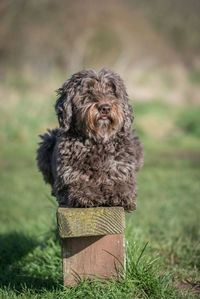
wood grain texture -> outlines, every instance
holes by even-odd
[[[98,236],[83,237],[73,238],[68,238],[62,239],[62,246],[63,268],[63,278],[65,286],[72,286],[77,283],[81,279],[87,278],[93,279],[99,277],[106,279],[117,279],[118,272],[123,273],[125,265],[125,255],[124,234],[112,234],[114,235]]]
[[[61,238],[68,238],[85,236],[99,236],[111,234],[119,234],[124,233],[125,227],[125,215],[123,207],[107,207],[85,208],[67,208],[59,207],[57,213],[57,218],[59,234]]]

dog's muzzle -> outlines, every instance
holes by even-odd
[[[109,118],[111,110],[111,106],[108,104],[102,104],[104,105],[100,105],[98,109],[100,115],[100,119],[105,120],[107,120]]]

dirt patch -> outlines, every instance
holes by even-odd
[[[181,282],[176,285],[176,289],[177,287],[178,289],[183,291],[184,292],[188,292],[192,295],[196,297],[200,295],[200,281],[194,282],[186,280],[185,280]]]

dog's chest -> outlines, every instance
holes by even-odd
[[[85,146],[82,144],[77,145],[79,146],[75,145],[73,146],[71,155],[70,159],[70,163],[72,167],[81,170],[79,171],[91,172],[95,173],[96,172],[101,172],[104,170],[108,170],[111,166],[113,164],[116,152],[115,153],[115,148],[113,145],[107,146],[101,144],[89,146]]]
[[[107,145],[101,144],[85,145],[80,142],[76,141],[73,143],[66,143],[61,146],[59,151],[62,157],[60,164],[59,162],[58,172],[64,177],[64,181],[69,184],[78,180],[79,182],[83,181],[85,184],[90,182],[95,182],[95,184],[112,184],[114,180],[121,181],[119,182],[125,181],[128,177],[132,176],[133,170],[133,165],[127,157],[126,152],[122,145],[118,146],[119,145],[115,143],[105,144]]]

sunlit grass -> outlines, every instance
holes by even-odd
[[[14,105],[8,108],[2,104],[3,112],[0,121],[1,128],[0,135],[1,144],[0,153],[0,179],[1,183],[0,194],[1,201],[0,218],[1,223],[0,228],[1,233],[0,242],[0,297],[5,298],[154,298],[192,298],[196,292],[189,293],[174,289],[181,281],[190,281],[197,287],[199,279],[200,249],[199,243],[200,233],[198,223],[200,208],[198,203],[199,197],[200,162],[198,150],[200,144],[197,134],[185,128],[179,121],[182,115],[187,114],[188,107],[177,108],[157,101],[152,103],[144,104],[135,103],[135,126],[144,144],[145,150],[145,164],[138,176],[138,207],[136,212],[127,215],[126,241],[127,257],[126,275],[117,282],[84,281],[77,286],[70,289],[62,287],[62,277],[60,245],[56,233],[56,224],[55,215],[57,206],[54,197],[51,201],[49,186],[45,185],[35,163],[35,152],[39,141],[38,134],[42,133],[48,127],[54,127],[57,123],[53,106],[55,99],[51,98],[35,98],[25,95],[19,97]],[[195,131],[197,127],[196,112],[190,114],[190,121],[195,123]],[[155,131],[151,132],[151,121],[156,124]],[[188,290],[191,288],[188,282]]]

